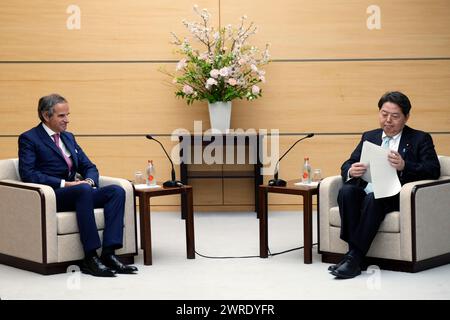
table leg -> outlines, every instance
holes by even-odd
[[[268,226],[267,222],[268,219],[267,214],[268,216],[267,200],[268,194],[264,188],[259,188],[259,204],[258,209],[259,223],[260,245],[260,258],[268,258]]]
[[[143,242],[141,245],[144,252],[144,265],[151,265],[152,263],[151,235],[151,220],[150,213],[151,215],[150,208],[150,201],[148,196],[145,195],[140,198],[139,208],[141,221],[140,225],[141,227],[141,241]]]
[[[188,202],[187,204],[188,199],[185,197],[187,197],[187,193],[183,192],[181,194],[181,217],[184,221],[186,219],[188,212],[187,214],[188,206]]]
[[[194,226],[193,203],[193,194],[192,189],[185,189],[185,192],[182,193],[181,196],[185,195],[185,203],[186,209],[185,207],[186,217],[185,221],[186,227],[186,234],[187,256],[188,259],[195,259],[195,249]]]
[[[304,235],[304,264],[312,264],[312,195],[308,193],[308,194],[303,196],[303,213]]]
[[[140,241],[141,249],[145,248],[144,247],[144,213],[145,209],[142,206],[144,200],[142,199],[146,196],[139,196],[139,211],[140,233]]]

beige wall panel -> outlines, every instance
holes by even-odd
[[[194,2],[187,0],[166,1],[162,0],[133,0],[100,1],[78,0],[74,2],[53,0],[36,0],[32,1],[20,0],[3,0],[0,5],[0,60],[34,60],[55,61],[74,60],[138,60],[175,59],[173,52],[176,47],[169,42],[173,39],[169,32],[174,32],[182,38],[189,35],[182,23],[182,19],[193,20],[196,16],[192,9]],[[66,21],[72,15],[65,12],[71,3],[77,5],[81,11],[81,28],[77,30],[69,30],[66,26]],[[219,0],[201,0],[196,2],[201,8],[206,7],[211,11],[214,25],[218,25],[218,10]]]
[[[149,140],[144,137],[77,137],[77,142],[96,165],[103,175],[110,175],[132,180],[136,171],[141,171],[145,174],[145,170],[148,160],[153,160],[156,171],[156,176],[158,183],[166,180],[170,178],[171,166],[162,149],[157,143]],[[166,139],[161,138],[160,140],[170,153],[172,143]],[[177,175],[179,176],[178,166],[175,166]]]
[[[280,162],[279,171],[279,178],[286,180],[300,179],[302,172],[304,157],[309,157],[312,168],[320,168],[322,172],[322,177],[325,177],[340,174],[340,166],[349,156],[356,146],[360,139],[360,135],[338,136],[318,136],[305,140],[296,145],[284,159]],[[269,201],[270,204],[296,204],[303,203],[301,196],[284,195],[280,194],[270,194]],[[282,136],[280,139],[280,156],[301,137],[297,136]],[[274,176],[268,175],[264,177],[264,184]],[[313,202],[316,203],[315,197]]]
[[[312,169],[320,168],[324,177],[340,174],[340,166],[349,156],[359,142],[361,137],[360,135],[353,135],[329,136],[317,135],[312,138],[307,139],[297,144],[280,163],[279,168],[279,178],[286,180],[299,179],[302,173],[304,157],[309,157]],[[301,137],[297,136],[282,136],[280,139],[280,156]],[[264,177],[264,183],[272,178],[271,174]]]
[[[431,57],[448,57],[450,53],[450,7],[447,0],[432,0],[428,1],[412,0],[400,0],[396,1],[384,0],[375,1],[363,0],[319,0],[315,1],[297,0],[265,1],[263,6],[258,0],[245,1],[235,0],[221,1],[221,19],[222,25],[238,23],[240,17],[245,14],[259,27],[258,33],[249,43],[262,47],[267,43],[271,43],[272,59],[351,58]],[[365,12],[370,5],[378,5],[381,10],[381,30],[371,30],[367,29],[367,19],[372,15]]]
[[[156,142],[148,140],[144,137],[78,137],[77,141],[89,157],[97,166],[101,175],[120,177],[130,180],[134,180],[134,175],[136,171],[140,171],[145,175],[145,171],[148,160],[152,160],[155,166],[157,183],[161,186],[164,181],[171,179],[171,166],[162,149]],[[151,205],[176,205],[180,203],[180,196],[165,196],[151,199]],[[169,154],[174,144],[167,138],[160,138],[161,144],[162,142]],[[180,179],[179,166],[175,166],[177,179]]]
[[[18,148],[17,137],[0,137],[0,159],[17,158],[18,158]]]
[[[248,178],[244,179],[224,179],[224,201],[223,199],[225,205],[254,205],[255,200],[254,197],[254,179]]]
[[[174,64],[27,64],[0,65],[0,126],[0,134],[18,134],[37,124],[37,102],[42,95],[57,92],[61,94],[70,102],[71,111],[69,128],[78,134],[155,133],[170,133],[176,128],[185,128],[192,131],[194,126],[193,120],[205,120],[205,127],[209,127],[209,116],[206,102],[196,104],[188,107],[183,100],[176,99],[169,77],[158,71],[162,66],[169,70],[175,68]]]
[[[376,3],[381,9],[381,30],[368,30],[366,23],[368,16],[366,9],[374,3],[370,1],[322,0],[312,2],[295,0],[269,1],[262,6],[255,0],[249,1],[227,0],[221,2],[222,25],[230,23],[236,26],[241,15],[245,14],[259,26],[259,32],[255,39],[255,44],[272,43],[273,58],[348,58],[449,56],[450,22],[448,18],[450,9],[446,0],[418,1],[407,0],[395,1],[381,0]],[[192,9],[193,2],[185,0],[167,1],[160,0],[152,1],[140,0],[107,2],[82,0],[75,2],[81,9],[81,30],[68,30],[65,23],[70,15],[66,11],[71,2],[37,0],[33,1],[18,0],[14,1],[3,1],[0,6],[0,60],[141,60],[174,58],[170,32],[174,31],[181,37],[189,35],[180,21],[185,18],[189,20],[196,19]],[[212,12],[213,26],[218,26],[218,12],[219,0],[203,0],[195,2],[201,7],[206,7]]]
[[[438,155],[441,155],[450,156],[450,135],[446,134],[447,135],[438,135],[436,134],[432,136],[436,151]]]
[[[377,102],[383,92],[394,89],[403,91],[412,99],[413,108],[409,124],[427,131],[448,131],[450,127],[449,101],[450,97],[450,61],[382,61],[376,62],[277,63],[273,63],[269,66],[267,74],[268,83],[263,86],[263,97],[253,102],[235,100],[233,104],[231,128],[275,128],[285,132],[361,132],[377,125]],[[176,128],[185,128],[193,132],[194,120],[203,120],[202,130],[209,128],[209,118],[206,102],[198,102],[188,107],[183,100],[176,99],[168,77],[157,70],[163,67],[169,70],[174,68],[174,64],[9,64],[0,66],[0,134],[18,134],[37,124],[36,106],[38,100],[44,93],[59,92],[69,100],[71,107],[71,120],[70,129],[79,134],[91,134],[170,133]]]
[[[78,137],[77,141],[97,166],[102,175],[121,177],[132,181],[135,171],[144,171],[147,159],[153,159],[156,167],[158,180],[164,181],[170,178],[170,165],[157,144],[140,137]],[[339,174],[340,166],[348,157],[360,139],[360,135],[352,135],[348,136],[317,136],[299,143],[282,161],[280,167],[280,178],[287,180],[299,178],[304,156],[309,156],[313,168],[321,168],[323,177]],[[191,179],[190,183],[194,188],[194,199],[195,203],[206,205],[203,209],[221,209],[222,200],[227,204],[235,204],[239,206],[233,206],[234,210],[242,210],[249,201],[253,202],[253,179],[225,179],[224,200],[222,196],[222,183],[220,179]],[[0,137],[0,159],[17,158],[17,137]],[[444,135],[434,134],[433,138],[438,155],[450,155],[450,135]],[[269,203],[275,205],[301,204],[301,197],[270,194]],[[152,205],[166,205],[177,206],[180,202],[178,196],[168,196],[152,199]],[[281,137],[280,146],[280,154],[286,150],[296,141],[296,137]],[[161,141],[170,153],[172,144],[168,138],[160,138]],[[264,178],[264,184],[273,177],[267,174]],[[175,166],[177,178],[179,178],[179,167]],[[245,188],[236,187],[236,183],[241,186],[245,184]],[[219,207],[209,207],[217,204]],[[295,206],[290,209],[295,210]]]
[[[77,141],[90,158],[96,164],[102,175],[113,176],[133,180],[135,171],[144,171],[148,159],[153,159],[156,167],[158,181],[164,181],[170,178],[171,167],[159,146],[154,144],[142,137],[78,137]],[[329,136],[316,135],[312,138],[299,143],[280,163],[280,178],[287,180],[299,178],[304,156],[309,156],[313,168],[321,168],[323,177],[339,174],[340,165],[346,160],[359,141],[361,135]],[[11,158],[17,158],[17,137],[0,137],[0,159]],[[450,156],[450,134],[434,134],[433,138],[437,154]],[[280,141],[280,155],[284,152],[295,142],[298,137],[292,136],[283,136]],[[170,154],[171,148],[171,142],[162,138],[160,139]],[[176,175],[179,180],[179,166],[175,165]],[[267,174],[264,178],[265,183],[273,177]],[[199,182],[200,178],[191,180]],[[228,179],[232,182],[236,179]],[[201,179],[203,181],[210,179]]]
[[[231,126],[235,128],[271,128],[278,129],[282,132],[361,132],[378,125],[377,103],[383,93],[390,90],[400,90],[409,96],[413,106],[410,119],[410,125],[429,131],[448,131],[450,127],[449,101],[450,97],[450,61],[379,61],[374,62],[278,63],[272,63],[267,70],[267,82],[263,87],[262,98],[252,102],[244,101],[233,102],[233,109],[231,117]]]

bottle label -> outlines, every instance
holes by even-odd
[[[306,170],[303,174],[303,179],[308,179],[308,173]]]

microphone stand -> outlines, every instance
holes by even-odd
[[[269,180],[268,185],[270,186],[285,187],[287,183],[286,182],[285,180],[281,179],[278,178],[278,170],[280,161],[284,158],[289,151],[299,142],[305,139],[310,138],[314,136],[314,133],[311,133],[304,137],[303,137],[295,142],[279,159],[276,164],[275,168],[274,179]]]
[[[183,185],[184,184],[180,181],[176,180],[176,178],[173,161],[172,161],[161,142],[154,138],[154,137],[150,135],[146,135],[146,137],[147,139],[156,141],[162,148],[165,154],[169,160],[170,162],[172,167],[171,172],[171,180],[168,180],[163,183],[163,187],[168,188],[178,187],[182,187]]]

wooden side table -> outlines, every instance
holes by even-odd
[[[144,251],[144,265],[152,265],[151,233],[151,223],[150,198],[155,197],[169,195],[179,194],[185,199],[182,203],[182,212],[184,212],[186,216],[185,222],[186,228],[186,237],[187,259],[195,259],[194,225],[193,208],[193,199],[192,186],[184,185],[183,187],[169,188],[162,188],[143,189],[135,190],[135,196],[139,198],[140,229],[141,237],[141,246]]]
[[[259,219],[260,251],[260,258],[268,258],[268,193],[276,193],[297,195],[301,195],[303,198],[303,208],[304,230],[304,264],[312,264],[312,196],[318,194],[318,186],[297,185],[293,184],[301,180],[293,180],[288,182],[286,187],[279,187],[264,185],[259,185],[259,208],[258,215]]]

